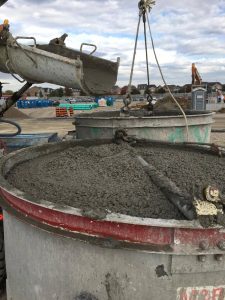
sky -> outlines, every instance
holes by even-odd
[[[9,0],[6,4],[0,8],[0,20],[9,19],[12,36],[34,36],[38,43],[47,43],[52,39],[65,33],[69,35],[66,41],[68,47],[79,49],[82,42],[96,44],[98,48],[97,55],[115,62],[119,56],[121,60],[117,84],[121,86],[128,84],[132,60],[138,17],[138,0],[72,0],[68,1],[62,0]],[[156,0],[156,4],[153,8],[149,16],[158,59],[168,84],[175,84],[182,85],[191,82],[191,65],[194,61],[204,81],[217,81],[225,83],[225,0]],[[147,83],[143,33],[143,27],[141,23],[140,36],[137,53],[133,80],[133,84]],[[162,81],[159,74],[149,39],[148,40],[150,76],[151,84],[162,85]],[[17,89],[22,85],[9,75],[0,73],[0,80],[9,82],[5,89]],[[52,85],[46,84],[41,85],[47,87]]]

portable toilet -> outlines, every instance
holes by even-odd
[[[207,92],[205,88],[199,87],[197,87],[192,90],[192,109],[197,111],[206,110],[206,96]]]

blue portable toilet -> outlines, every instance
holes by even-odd
[[[19,108],[20,110],[21,106],[21,100],[18,100],[17,103],[17,108]]]
[[[37,101],[33,100],[30,100],[30,108],[35,108],[36,103],[35,102]]]
[[[29,101],[25,100],[24,103],[24,109],[27,109],[29,104]]]
[[[113,106],[114,102],[114,101],[113,97],[109,96],[107,98],[106,96],[107,106]]]
[[[102,98],[98,96],[97,98],[96,96],[94,101],[98,104],[98,101]]]

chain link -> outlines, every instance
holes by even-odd
[[[145,95],[147,95],[147,100],[149,103],[149,108],[150,106],[152,111],[153,107],[151,103],[152,101],[151,91],[149,90],[150,80],[149,72],[148,51],[147,39],[146,28],[146,15],[150,12],[152,8],[155,4],[155,0],[140,0],[138,4],[139,12],[139,17],[135,42],[133,57],[132,65],[131,70],[129,83],[128,87],[127,92],[123,100],[124,104],[124,106],[121,110],[123,111],[121,112],[128,112],[129,110],[129,105],[131,104],[132,100],[132,95],[131,97],[132,89],[132,83],[134,67],[136,55],[138,39],[139,35],[140,26],[141,18],[143,19],[144,28],[145,46],[146,57],[147,77],[147,88],[145,92]]]

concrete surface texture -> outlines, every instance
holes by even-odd
[[[174,182],[190,205],[194,195],[197,199],[201,198],[203,189],[210,185],[218,187],[224,195],[224,179],[225,158],[203,152],[191,150],[186,148],[179,149],[166,145],[136,145],[132,147],[127,144],[115,144],[86,147],[78,146],[73,144],[65,150],[41,156],[29,161],[24,162],[15,166],[8,175],[8,181],[14,186],[32,196],[34,201],[45,200],[59,204],[63,204],[82,209],[85,213],[91,211],[99,210],[104,216],[108,211],[142,217],[169,219],[182,219],[180,214],[167,199],[168,193],[165,189],[165,182],[160,176],[160,180],[163,184],[163,190],[158,186],[159,182],[155,182],[156,171],[151,179],[137,159],[138,155],[143,158],[166,177]]]

